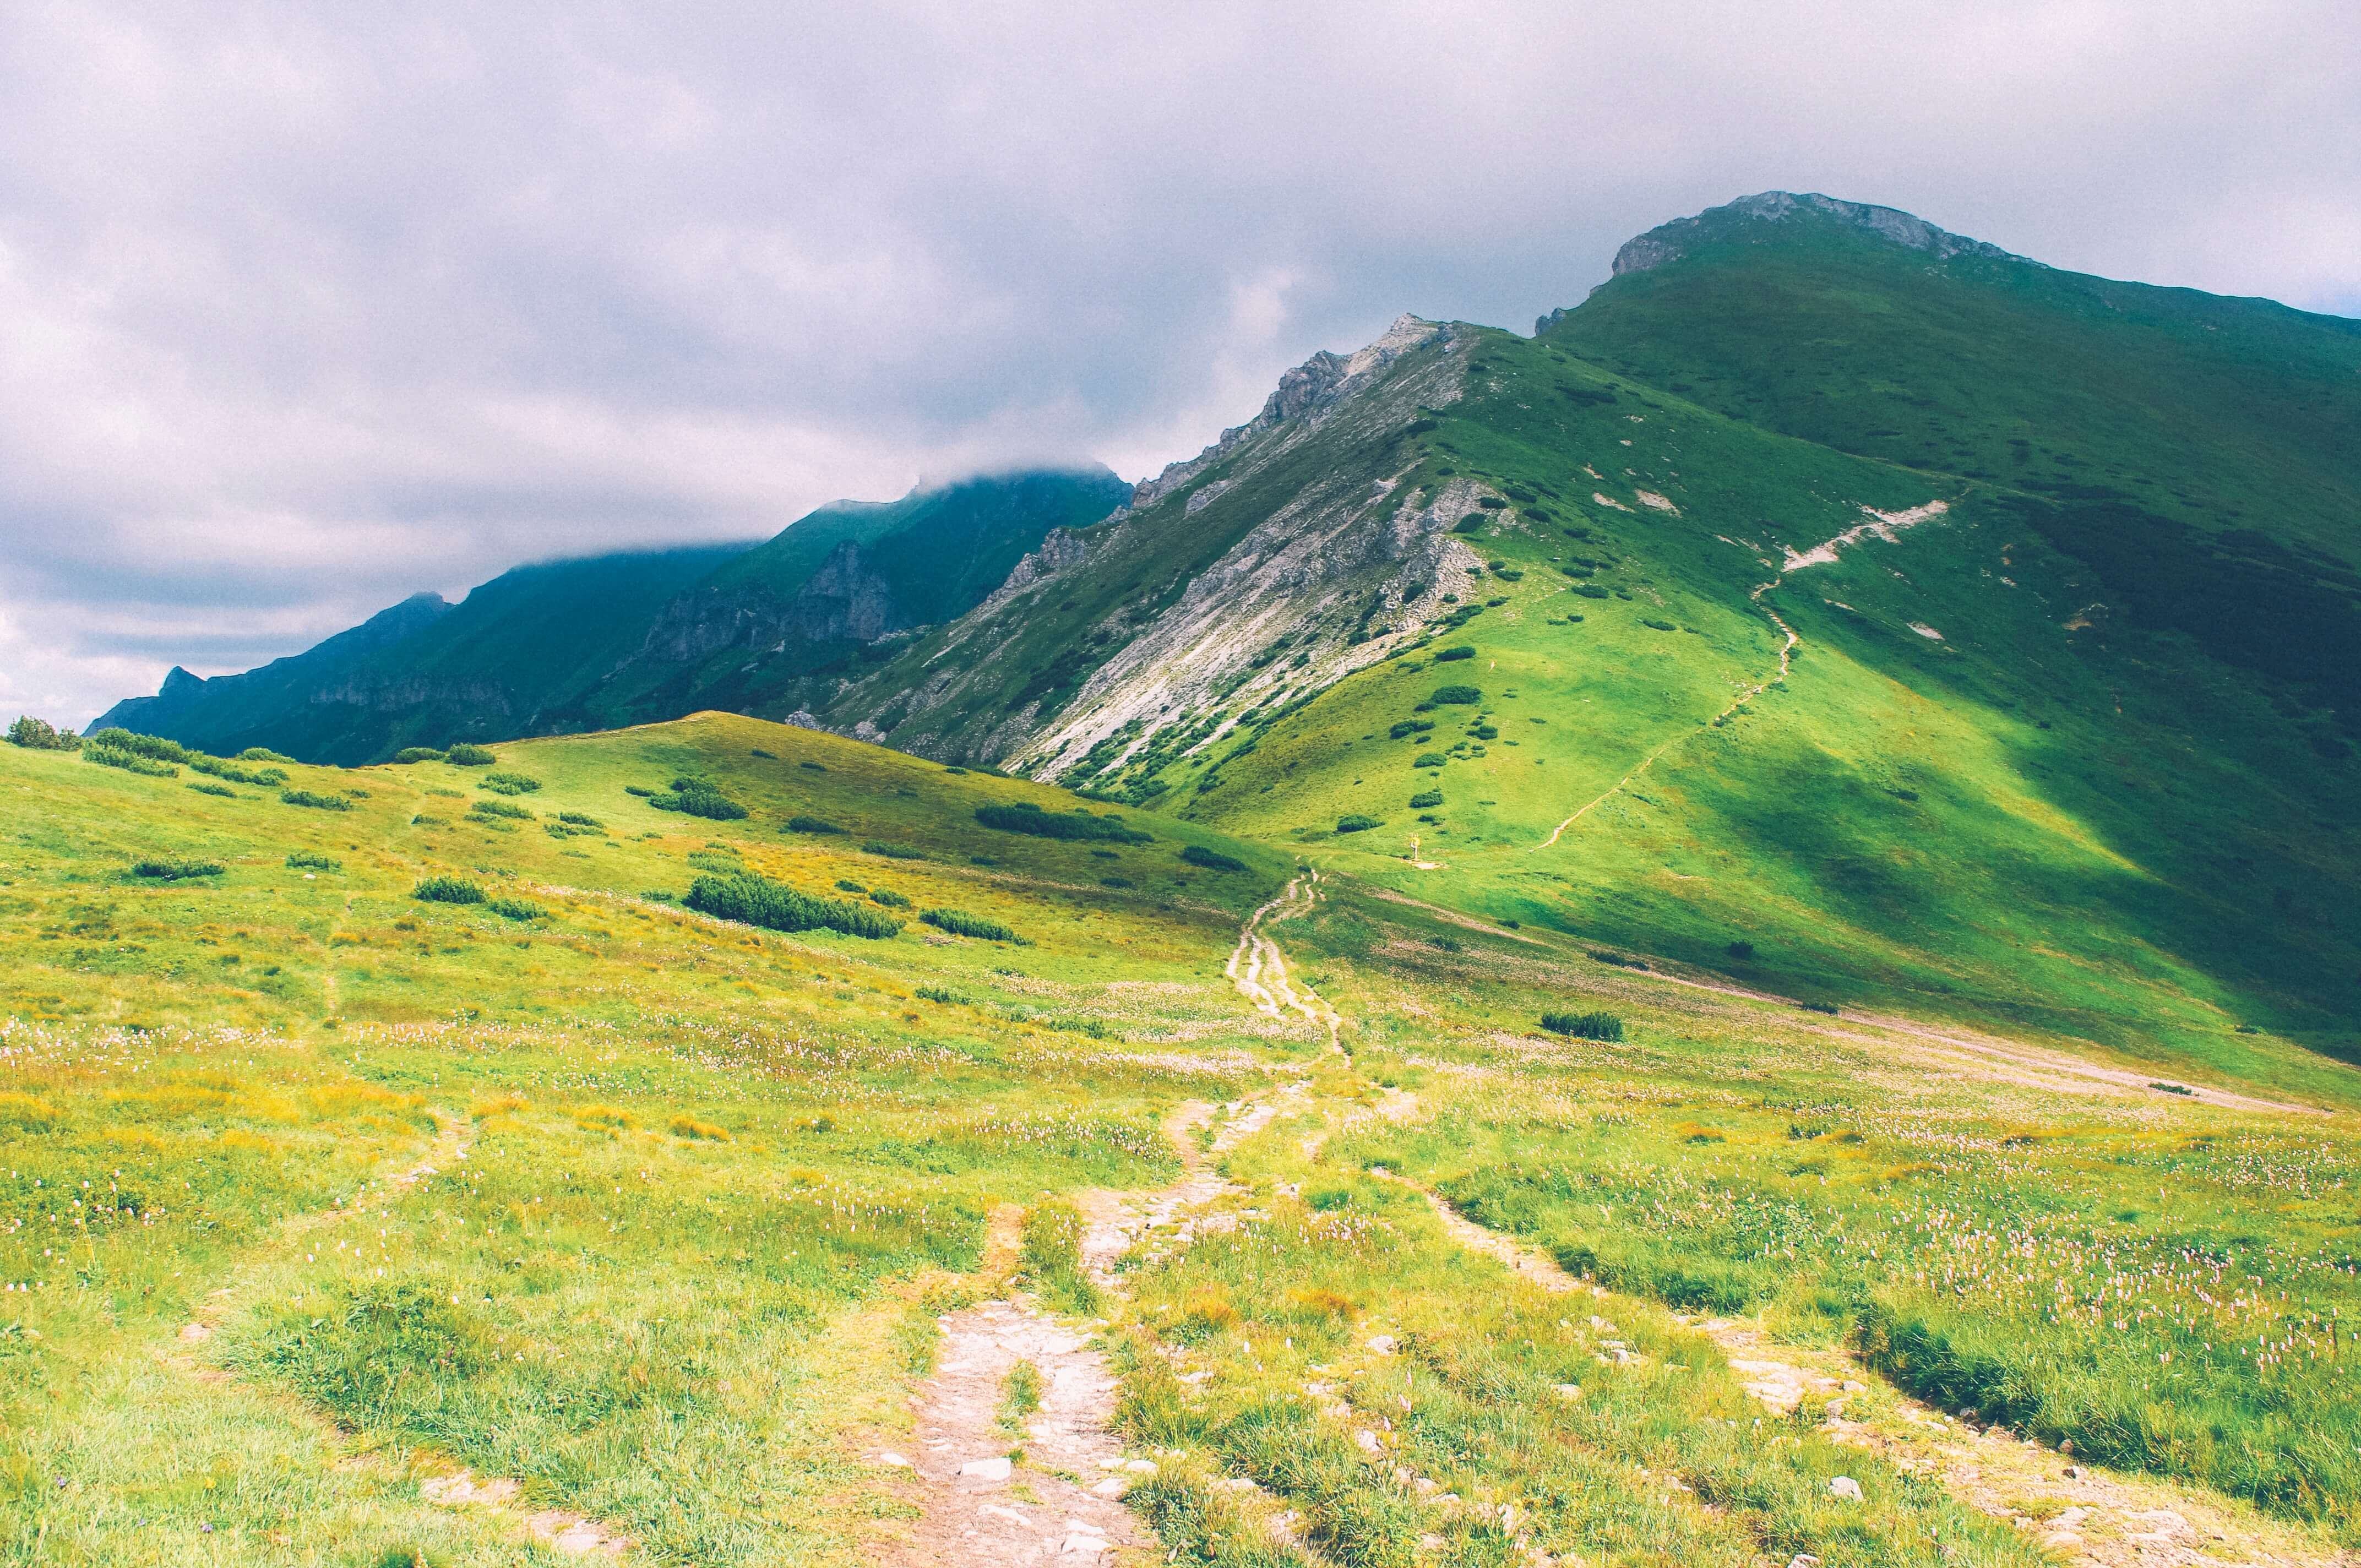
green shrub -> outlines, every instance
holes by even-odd
[[[1588,583],[1577,583],[1573,585],[1572,591],[1582,596],[1598,599],[1605,599],[1610,597],[1609,590],[1604,587]]]
[[[8,728],[5,738],[9,743],[25,749],[65,751],[77,750],[82,741],[72,730],[59,730],[44,720],[28,716],[19,716]]]
[[[478,786],[501,795],[513,795],[538,791],[542,786],[540,780],[524,774],[510,772],[493,772],[479,779]]]
[[[889,890],[876,889],[869,894],[871,902],[887,908],[908,908],[911,901],[906,896]]]
[[[131,873],[137,877],[166,881],[176,881],[192,878],[217,876],[224,872],[222,863],[208,861],[143,859],[132,864]]]
[[[1478,498],[1477,506],[1488,510],[1504,510],[1507,504],[1505,500],[1493,497]]]
[[[951,775],[966,775],[970,770],[961,766],[951,765],[944,768],[945,773]]]
[[[272,765],[251,770],[233,762],[192,752],[187,759],[191,770],[230,782],[272,788],[283,784],[289,776],[284,769]]]
[[[491,766],[498,762],[497,756],[488,748],[468,743],[456,743],[446,748],[444,753],[444,760],[452,765],[465,767]]]
[[[536,816],[533,812],[511,801],[499,799],[478,799],[470,803],[469,810],[471,815],[483,817],[496,817],[521,820],[532,820]]]
[[[868,840],[862,846],[863,852],[891,859],[909,861],[920,861],[927,858],[925,852],[913,847],[880,840]]]
[[[543,907],[525,900],[509,897],[489,899],[488,908],[493,913],[511,920],[531,921],[545,918],[547,911]]]
[[[1649,968],[1648,964],[1643,960],[1605,950],[1592,949],[1587,955],[1595,961],[1610,966],[1646,971]]]
[[[865,885],[848,879],[840,879],[833,884],[837,890],[864,895],[869,890]]]
[[[731,874],[746,870],[741,861],[734,852],[724,853],[701,850],[690,853],[686,858],[691,867]]]
[[[1396,722],[1389,729],[1389,738],[1398,740],[1412,734],[1433,730],[1435,727],[1434,720],[1407,719]]]
[[[1334,831],[1339,834],[1349,834],[1371,830],[1384,826],[1382,820],[1358,814],[1348,814],[1338,817]]]
[[[1541,1015],[1540,1025],[1544,1030],[1568,1036],[1604,1042],[1619,1042],[1624,1039],[1624,1025],[1620,1016],[1603,1012],[1581,1014],[1549,1012]]]
[[[1016,934],[1005,926],[992,920],[953,909],[934,909],[924,912],[919,917],[926,924],[953,935],[996,941],[1014,941]]]
[[[299,789],[287,789],[280,792],[280,798],[285,804],[311,808],[336,811],[349,811],[352,807],[351,800],[342,795],[331,795]]]
[[[811,895],[751,872],[726,875],[707,875],[697,878],[683,902],[686,907],[719,918],[786,932],[826,928],[873,940],[898,936],[902,923],[863,905]]]
[[[841,827],[824,819],[804,815],[796,815],[789,817],[782,826],[782,831],[818,835],[838,835],[846,831]]]
[[[1454,527],[1453,532],[1460,534],[1472,534],[1489,520],[1482,510],[1466,513]]]
[[[558,821],[577,828],[603,831],[604,826],[600,820],[583,813],[573,811],[561,811],[558,815]]]
[[[408,764],[444,760],[445,754],[441,749],[421,746],[403,748],[393,756],[392,762],[399,764]]]
[[[192,752],[180,743],[168,739],[137,733],[116,728],[108,728],[85,738],[84,746],[102,748],[164,762],[183,763],[191,760]]]
[[[224,798],[238,798],[236,792],[224,785],[213,783],[196,782],[184,786],[194,792]]]
[[[1437,688],[1430,695],[1429,701],[1438,705],[1451,705],[1468,706],[1480,703],[1484,697],[1480,688],[1464,685],[1447,685]]]
[[[1136,885],[1131,879],[1117,874],[1100,878],[1100,885],[1112,889],[1128,889]]]
[[[1455,662],[1475,658],[1476,650],[1470,645],[1460,645],[1438,651],[1433,656],[1433,663]]]
[[[480,885],[467,879],[451,876],[436,876],[420,880],[413,887],[412,897],[420,901],[463,905],[480,904],[486,902],[486,894]]]
[[[626,784],[624,788],[626,794],[642,798],[653,798],[657,793],[649,787]]]
[[[1652,629],[1665,631],[1677,630],[1676,626],[1673,623],[1653,619],[1642,618],[1642,624]]]
[[[1429,789],[1415,794],[1408,801],[1409,806],[1415,809],[1424,809],[1439,806],[1444,804],[1444,794],[1438,789]]]
[[[777,760],[775,754],[766,750],[760,748],[752,748],[749,754],[754,758],[765,760]]]
[[[1204,869],[1224,872],[1243,872],[1248,869],[1244,862],[1228,855],[1194,844],[1184,847],[1180,851],[1180,859],[1187,863]]]
[[[713,820],[733,820],[745,818],[749,814],[745,807],[724,795],[710,781],[684,775],[672,780],[670,795],[651,795],[648,802],[653,807]]]
[[[267,748],[256,746],[244,749],[237,755],[237,761],[273,763],[290,766],[297,765],[297,760]]]
[[[86,743],[80,752],[85,762],[115,768],[144,776],[170,778],[178,776],[179,769],[171,764],[132,752],[96,743]]]
[[[915,989],[915,994],[919,998],[945,1004],[956,1004],[962,1002],[963,998],[945,988],[931,986],[920,986]]]
[[[1756,949],[1750,940],[1740,939],[1730,942],[1725,948],[1727,955],[1733,959],[1743,960],[1751,960],[1756,957]]]
[[[296,851],[285,857],[284,865],[290,869],[306,869],[339,872],[342,868],[340,860],[326,855],[305,851]]]
[[[1419,754],[1412,765],[1416,768],[1439,768],[1447,764],[1448,759],[1444,754],[1429,751]]]
[[[1083,809],[1052,814],[1029,802],[978,807],[973,816],[981,825],[999,830],[1061,840],[1087,840],[1138,843],[1151,841],[1151,836],[1128,827],[1115,814],[1097,816]]]
[[[822,772],[829,771],[824,764],[812,761],[804,761],[799,763],[800,767],[806,770]]]

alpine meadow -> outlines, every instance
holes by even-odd
[[[1888,208],[1772,192],[1640,235],[1590,297],[1520,331],[1406,315],[1358,352],[1313,356],[1202,454],[1134,486],[1093,465],[994,472],[816,510],[765,543],[522,564],[454,605],[424,594],[279,663],[125,699],[82,734],[28,714],[0,751],[0,1561],[11,1564],[1190,1564],[1201,1568],[2022,1568],[2361,1562],[2361,321],[2056,269]]]

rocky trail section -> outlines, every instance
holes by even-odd
[[[914,1468],[923,1486],[921,1519],[893,1561],[911,1568],[994,1568],[1021,1564],[1057,1564],[1066,1568],[1149,1559],[1152,1539],[1122,1500],[1135,1478],[1156,1469],[1153,1461],[1126,1454],[1113,1426],[1116,1379],[1091,1325],[1063,1324],[1021,1294],[1011,1293],[941,1316],[939,1366],[919,1398],[917,1454],[880,1453],[881,1464]],[[1197,1132],[1213,1122],[1214,1108],[1194,1101],[1178,1110],[1164,1126],[1182,1158],[1183,1176],[1162,1189],[1087,1195],[1081,1266],[1097,1288],[1120,1299],[1126,1292],[1116,1260],[1144,1242],[1156,1251],[1188,1244],[1201,1221],[1196,1212],[1235,1189],[1212,1168],[1212,1158],[1266,1126],[1280,1109],[1276,1103],[1235,1103],[1206,1150],[1198,1148]],[[1014,1268],[1020,1213],[1012,1205],[994,1214],[983,1272],[1005,1279]],[[1006,1393],[1020,1364],[1029,1364],[1040,1381],[1039,1408],[1012,1423],[1003,1412]]]
[[[1291,977],[1282,950],[1260,927],[1307,914],[1318,900],[1318,871],[1291,879],[1279,894],[1255,910],[1241,927],[1238,940],[1224,966],[1224,975],[1257,1011],[1272,1019],[1284,1019],[1289,1010],[1326,1029],[1332,1048],[1336,1048],[1341,1020],[1333,1008],[1307,986],[1299,986]]]

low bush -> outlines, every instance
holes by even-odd
[[[193,792],[224,798],[238,798],[236,792],[222,784],[205,782],[192,783],[185,786]]]
[[[698,876],[682,902],[689,908],[719,918],[786,932],[829,929],[869,939],[882,939],[899,935],[902,922],[860,905],[811,895],[751,872],[732,873]]]
[[[924,851],[913,847],[880,840],[868,840],[862,846],[863,852],[891,859],[909,861],[920,861],[927,858]]]
[[[780,830],[816,835],[840,835],[846,830],[830,821],[805,815],[798,815],[788,817]]]
[[[889,890],[878,889],[870,893],[869,897],[871,902],[884,907],[894,908],[906,908],[910,906],[910,900],[906,896]]]
[[[1460,645],[1438,651],[1433,656],[1433,663],[1454,662],[1473,659],[1477,651],[1470,645]]]
[[[1488,521],[1487,515],[1481,511],[1466,513],[1454,527],[1453,532],[1460,534],[1472,534]]]
[[[1204,869],[1224,872],[1245,872],[1247,868],[1245,862],[1228,855],[1196,845],[1189,845],[1180,850],[1180,859],[1186,863]]]
[[[289,776],[284,769],[275,766],[247,769],[236,762],[193,752],[186,760],[192,771],[230,782],[272,788],[283,784]]]
[[[799,763],[800,767],[806,770],[822,772],[829,771],[824,764],[810,761],[806,761]]]
[[[420,880],[413,887],[412,897],[420,901],[463,905],[484,904],[487,894],[479,884],[463,878],[449,876],[436,876]]]
[[[170,778],[178,776],[179,770],[175,765],[126,751],[93,743],[84,745],[80,753],[84,761],[145,776]]]
[[[1731,959],[1741,960],[1750,960],[1755,958],[1757,950],[1750,940],[1740,939],[1731,941],[1726,946],[1725,952]]]
[[[541,906],[525,900],[512,897],[500,897],[488,900],[487,907],[491,912],[510,920],[531,921],[545,918],[547,912]]]
[[[915,994],[922,999],[944,1004],[955,1004],[962,1002],[963,998],[945,988],[931,986],[920,986],[915,989]]]
[[[397,751],[391,760],[396,764],[410,764],[444,760],[445,752],[438,748],[416,746],[404,748]]]
[[[766,750],[760,748],[751,748],[750,752],[751,757],[766,760],[777,760],[775,754]]]
[[[709,781],[689,775],[672,780],[670,795],[652,795],[648,802],[653,807],[712,820],[733,820],[745,818],[749,814],[747,808],[723,794]]]
[[[286,789],[281,791],[279,797],[282,803],[309,808],[337,811],[348,811],[352,809],[352,800],[341,795],[331,795],[300,789]]]
[[[340,860],[326,855],[305,851],[291,852],[284,860],[284,865],[290,869],[305,869],[335,872],[342,870]]]
[[[1007,927],[993,920],[953,909],[931,909],[918,916],[924,923],[953,935],[994,941],[1012,941],[1016,939],[1015,932]]]
[[[478,781],[478,787],[490,790],[500,795],[512,795],[538,791],[543,786],[538,779],[514,772],[496,772],[486,774]]]
[[[1414,768],[1439,768],[1446,765],[1449,759],[1444,754],[1429,751],[1419,754],[1413,764]]]
[[[1506,509],[1507,502],[1499,498],[1490,497],[1478,498],[1477,506],[1488,510],[1498,510]]]
[[[1483,700],[1483,692],[1476,686],[1462,685],[1447,685],[1437,688],[1430,695],[1429,701],[1440,705],[1473,706]]]
[[[470,803],[469,814],[482,817],[495,817],[520,820],[533,820],[535,815],[532,810],[507,800],[496,799],[479,799]]]
[[[470,743],[456,743],[446,748],[444,753],[444,760],[452,765],[465,767],[491,766],[498,762],[497,755],[487,748]]]
[[[572,811],[563,811],[558,814],[558,821],[577,828],[598,830],[603,830],[604,825],[600,820],[583,813]]]
[[[1100,878],[1100,885],[1113,889],[1127,889],[1136,885],[1130,879],[1118,875]]]
[[[627,784],[623,786],[626,794],[642,798],[653,798],[657,793],[649,787]]]
[[[1409,806],[1415,809],[1422,809],[1439,806],[1444,804],[1444,794],[1438,789],[1429,789],[1415,794],[1408,801]]]
[[[142,734],[117,728],[108,728],[95,732],[85,738],[83,745],[115,751],[164,762],[183,763],[191,760],[192,753],[180,743],[164,738]]]
[[[256,746],[244,749],[237,755],[237,761],[280,764],[289,766],[297,765],[297,760],[264,747]]]
[[[1087,840],[1139,843],[1151,841],[1151,836],[1131,828],[1113,813],[1099,817],[1081,808],[1070,813],[1050,813],[1029,802],[977,807],[973,816],[981,825],[999,830],[1061,840]]]
[[[5,737],[9,743],[25,749],[65,751],[77,750],[82,741],[72,730],[60,730],[44,720],[28,716],[19,716],[8,728]]]
[[[222,863],[208,861],[182,860],[142,859],[132,865],[131,873],[137,877],[165,881],[176,881],[192,878],[217,876],[224,872]]]
[[[840,879],[833,884],[837,890],[863,895],[869,891],[866,885],[848,879]]]
[[[1839,1015],[1839,1008],[1835,1004],[1814,1001],[1800,1001],[1796,1005],[1801,1009],[1832,1016]]]
[[[1652,629],[1665,631],[1676,630],[1677,627],[1674,623],[1648,618],[1642,618],[1642,624]]]
[[[1597,599],[1605,599],[1610,597],[1609,591],[1607,587],[1589,583],[1576,583],[1572,586],[1572,591],[1578,595]]]
[[[1618,1015],[1603,1012],[1579,1014],[1549,1012],[1541,1014],[1541,1026],[1547,1031],[1567,1036],[1604,1042],[1620,1042],[1625,1038],[1623,1022]]]
[[[1348,814],[1338,817],[1334,831],[1339,834],[1349,834],[1371,830],[1384,826],[1383,820],[1358,814]]]
[[[1394,723],[1389,729],[1389,738],[1398,740],[1411,735],[1433,730],[1436,727],[1433,720],[1406,719]]]

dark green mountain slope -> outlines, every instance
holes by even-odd
[[[1742,222],[1715,215],[1678,237],[1740,223],[1741,241],[1635,244],[1623,276],[1530,340],[1488,328],[1405,323],[1364,355],[1309,363],[1252,422],[1148,487],[1111,527],[1049,546],[999,595],[840,695],[824,717],[937,755],[997,762],[1301,847],[1404,893],[1682,961],[1817,1003],[1891,1005],[2106,1042],[2136,1056],[2298,1083],[2361,1056],[2361,846],[2350,703],[2339,704],[2356,598],[2352,389],[2336,382],[2353,325],[2262,304],[2071,279],[1883,211],[1781,197]],[[1704,329],[1680,319],[1691,295],[1720,311]],[[1911,445],[1889,404],[1916,410]]]
[[[764,544],[619,554],[520,567],[477,588],[457,607],[422,594],[309,651],[251,672],[203,681],[176,669],[156,697],[124,701],[97,720],[225,752],[259,744],[307,761],[352,764],[386,758],[402,746],[577,731],[671,718],[710,706],[790,712],[829,671],[861,663],[873,646],[897,647],[912,629],[945,620],[980,600],[1050,529],[1083,526],[1104,516],[1130,492],[1111,472],[1011,473],[918,491],[893,503],[837,502],[814,511]]]
[[[635,650],[650,620],[671,599],[743,548],[720,547],[629,554],[521,567],[484,584],[454,607],[432,594],[419,595],[305,652],[248,672],[201,681],[177,669],[156,697],[120,702],[93,724],[161,735],[225,755],[257,744],[307,761],[350,765],[384,758],[404,745],[536,732],[546,711],[566,702]]]

